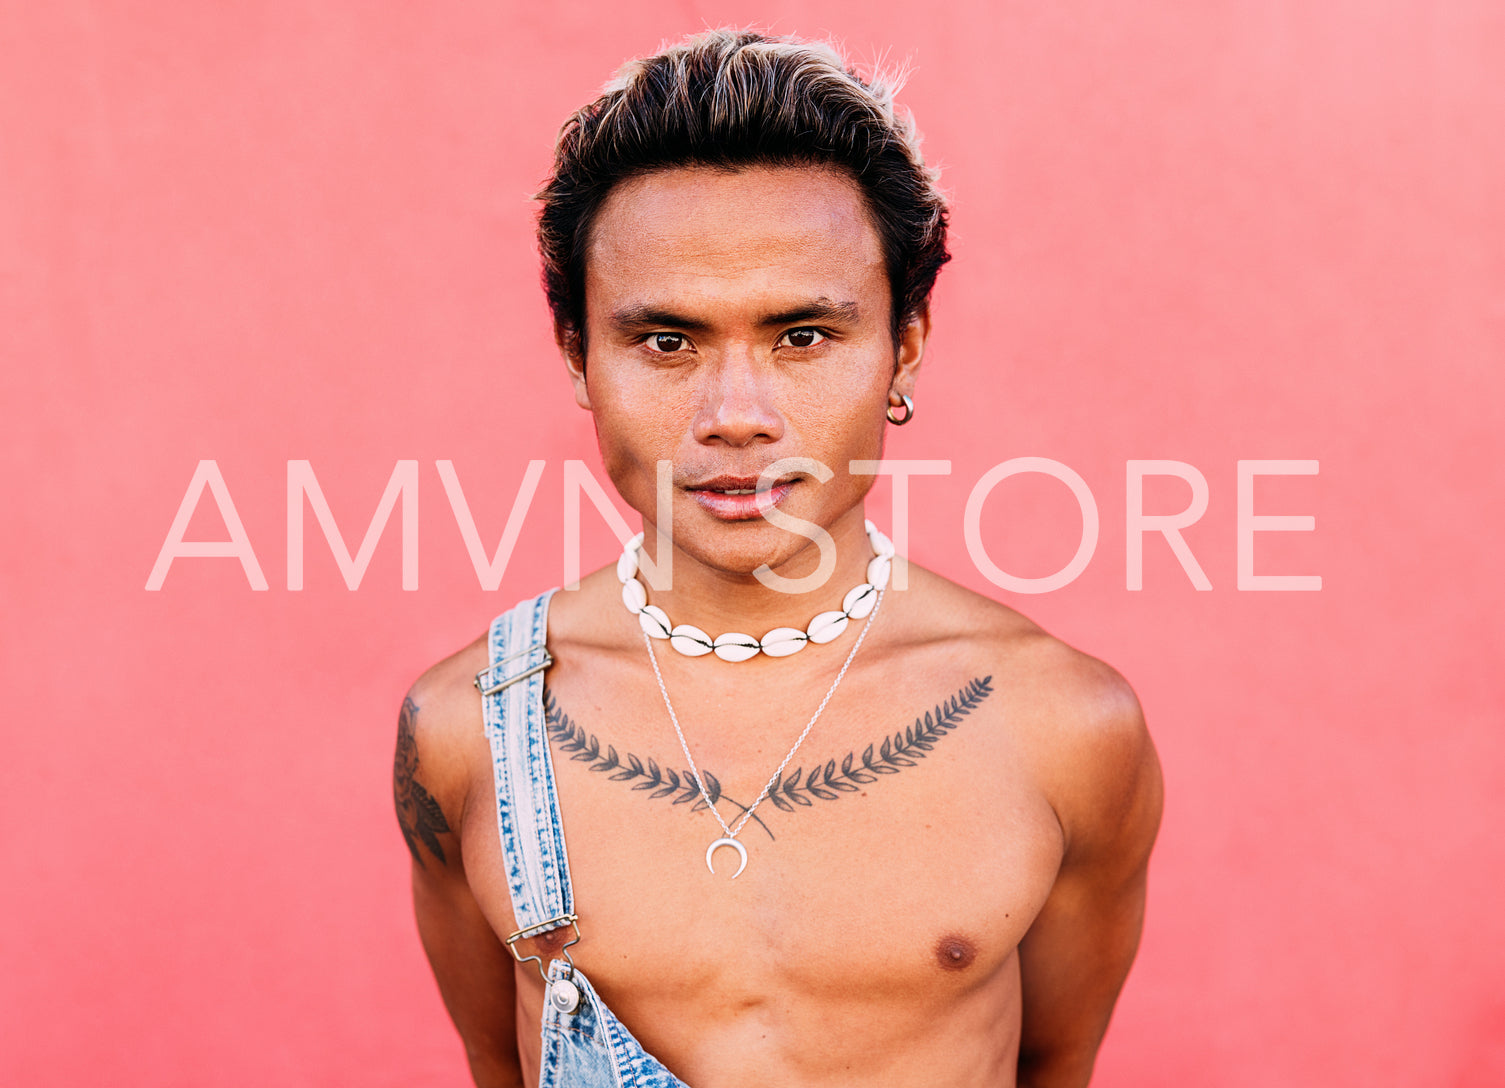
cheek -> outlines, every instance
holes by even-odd
[[[835,449],[872,450],[881,445],[884,428],[884,411],[887,406],[888,381],[884,378],[866,383],[862,388],[846,391],[842,396],[832,396],[830,390],[813,390],[798,408],[798,417],[808,422],[805,428],[807,441]],[[851,456],[866,456],[862,452]]]
[[[603,366],[590,376],[589,391],[598,433],[633,446],[639,445],[645,440],[661,434],[668,405],[662,392],[634,382],[611,367]]]
[[[607,476],[616,491],[629,506],[642,512],[648,509],[655,500],[652,490],[654,485],[657,457],[653,450],[646,448],[635,434],[596,413],[595,420],[598,450]]]
[[[619,405],[600,406],[598,402],[593,414],[599,447],[604,463],[610,468],[657,460],[663,432],[641,412],[629,410]]]
[[[645,478],[652,489],[657,461],[682,459],[680,446],[687,429],[683,418],[686,410],[681,397],[666,396],[664,390],[644,391],[631,389],[618,382],[599,381],[591,385],[592,414],[602,461],[617,488],[626,497]]]

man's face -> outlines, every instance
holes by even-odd
[[[757,168],[728,171],[680,167],[625,181],[603,203],[590,240],[585,273],[587,359],[569,361],[579,403],[592,411],[605,467],[625,500],[651,523],[656,522],[656,462],[669,459],[674,465],[673,538],[679,547],[713,568],[745,574],[765,561],[777,568],[804,552],[791,568],[814,567],[814,549],[805,538],[773,527],[760,514],[768,506],[826,527],[855,516],[872,477],[849,475],[849,461],[880,457],[889,392],[911,393],[929,322],[918,320],[894,344],[890,320],[890,291],[881,245],[855,181],[828,168]],[[770,491],[744,495],[765,467],[785,457],[814,458],[835,472],[824,485],[807,476],[784,478]]]

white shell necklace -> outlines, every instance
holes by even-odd
[[[616,565],[617,576],[622,584],[622,599],[629,612],[637,617],[645,635],[653,639],[666,639],[676,651],[692,658],[711,653],[728,662],[742,662],[762,653],[772,658],[793,655],[809,643],[824,644],[841,636],[852,619],[864,619],[875,609],[878,598],[889,582],[894,551],[893,543],[869,520],[864,525],[875,556],[867,565],[866,580],[845,594],[841,609],[817,614],[804,631],[787,627],[773,629],[760,638],[734,631],[714,637],[690,624],[673,625],[662,608],[647,603],[647,590],[637,575],[644,534],[639,533],[627,543]]]
[[[745,809],[733,827],[729,825],[717,809],[706,789],[703,777],[693,758],[669,696],[653,646],[654,639],[644,624],[643,636],[662,698],[689,768],[703,801],[725,834],[708,845],[705,856],[706,867],[714,874],[713,856],[719,847],[730,847],[739,855],[739,864],[732,878],[739,876],[747,864],[747,850],[737,837],[751,818],[756,808],[766,799],[835,693],[864,640],[876,616],[885,591],[883,587],[876,588],[870,583],[864,583],[859,589],[874,590],[868,599],[871,603],[863,612],[867,619],[838,673],[820,703],[789,751],[772,774],[753,803]],[[877,531],[868,523],[871,537]],[[885,568],[883,582],[887,583],[887,572]],[[843,614],[842,629],[847,622]]]

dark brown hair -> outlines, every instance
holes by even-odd
[[[860,185],[883,248],[891,293],[894,336],[925,307],[938,271],[946,261],[947,204],[936,184],[936,172],[924,166],[912,117],[892,104],[899,78],[877,74],[862,79],[830,44],[723,29],[698,34],[653,56],[628,62],[598,98],[566,120],[557,141],[553,174],[536,196],[542,203],[538,229],[544,284],[550,307],[572,353],[584,356],[584,264],[594,218],[614,186],[625,179],[672,167],[831,166],[847,171]]]

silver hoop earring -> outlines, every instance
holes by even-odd
[[[913,419],[915,412],[914,401],[907,395],[901,395],[905,414],[901,417],[895,416],[895,406],[888,407],[885,414],[888,421],[897,426],[905,425]]]

